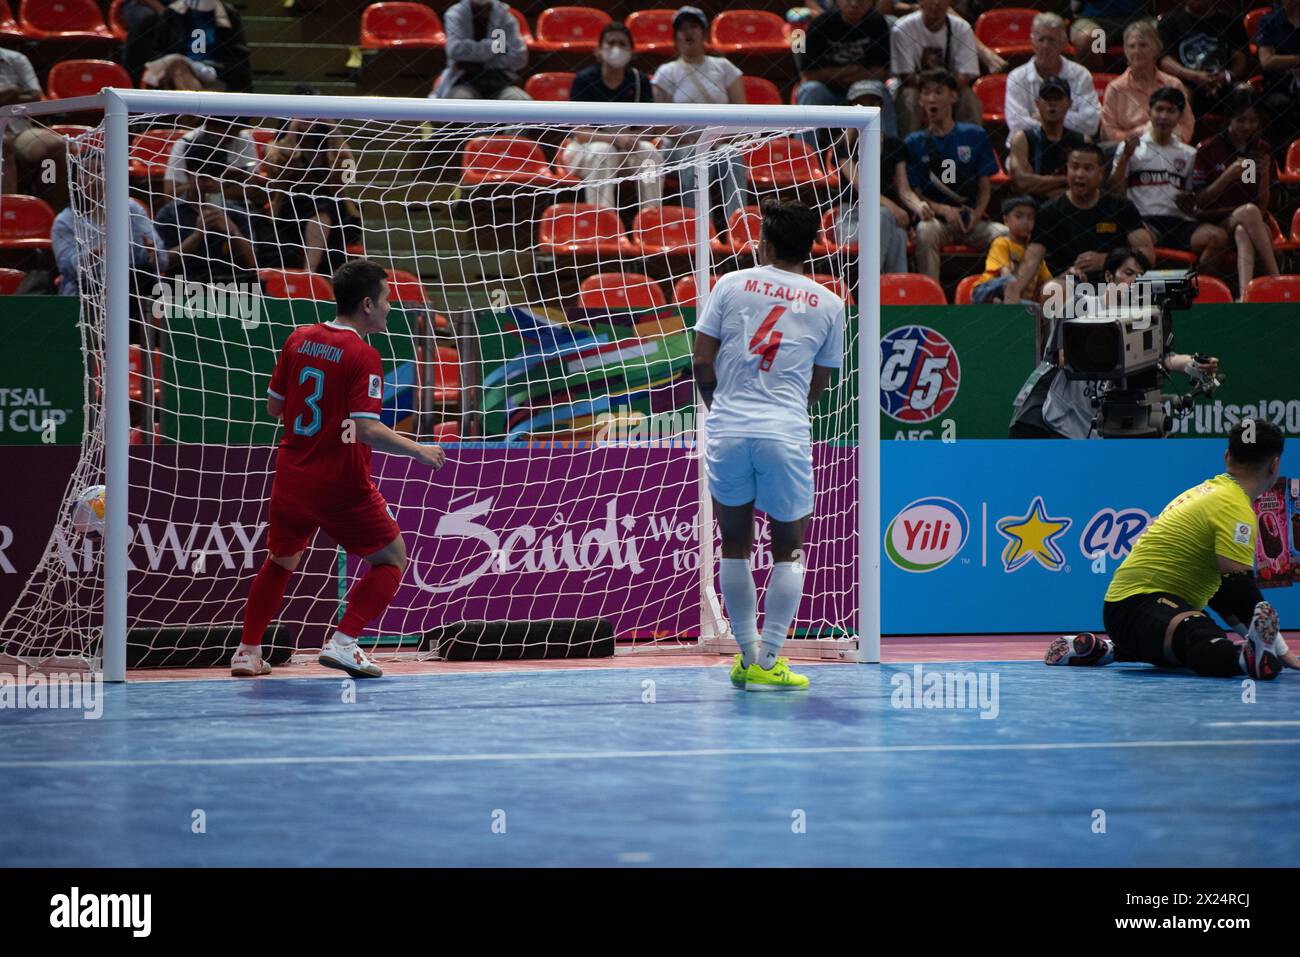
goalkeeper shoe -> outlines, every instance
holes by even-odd
[[[324,644],[318,659],[319,663],[327,667],[343,670],[354,678],[382,677],[382,669],[371,660],[359,646],[354,639],[342,640],[337,635]]]
[[[1111,663],[1114,659],[1114,644],[1109,639],[1099,637],[1091,633],[1082,633],[1077,635],[1065,636],[1055,639],[1048,648],[1044,658],[1045,664],[1054,665],[1099,666]]]
[[[809,680],[806,676],[794,673],[789,669],[787,657],[778,657],[770,670],[764,670],[758,662],[752,664],[745,670],[745,689],[752,692],[808,690]]]
[[[736,689],[743,690],[746,688],[746,668],[743,664],[741,654],[736,654],[734,658],[729,677],[732,684]]]
[[[1269,680],[1277,677],[1283,667],[1276,654],[1275,642],[1279,634],[1279,624],[1277,612],[1269,602],[1262,601],[1256,604],[1249,631],[1241,648],[1239,663],[1244,673],[1258,680]]]
[[[271,674],[271,667],[261,656],[260,650],[255,654],[246,650],[242,646],[236,649],[231,661],[231,670],[232,676],[239,677],[263,676]]]

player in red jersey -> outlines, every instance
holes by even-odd
[[[439,446],[424,446],[399,435],[380,422],[383,393],[381,356],[363,337],[386,329],[389,306],[385,269],[367,260],[352,260],[341,267],[333,279],[337,316],[333,321],[295,328],[282,349],[268,389],[267,412],[284,421],[269,506],[268,558],[254,580],[246,606],[241,643],[231,662],[233,676],[258,676],[271,672],[260,651],[263,633],[282,602],[287,583],[317,529],[322,528],[349,553],[361,556],[371,567],[348,593],[346,614],[320,652],[319,662],[355,677],[379,677],[382,673],[355,641],[364,626],[387,608],[398,588],[407,560],[401,532],[370,476],[371,448],[410,457],[437,469],[444,463],[444,452]]]

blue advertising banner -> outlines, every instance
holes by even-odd
[[[1101,631],[1102,599],[1112,573],[1150,521],[1177,494],[1222,471],[1226,439],[1059,441],[970,440],[951,442],[882,442],[882,549],[883,631],[887,634],[945,634]],[[1264,594],[1279,610],[1284,629],[1300,627],[1300,584],[1265,589]],[[1282,476],[1300,477],[1300,451],[1292,441],[1283,456]]]

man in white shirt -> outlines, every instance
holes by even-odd
[[[804,591],[803,539],[814,504],[810,411],[842,363],[845,302],[803,273],[821,223],[816,211],[800,203],[771,201],[765,203],[758,251],[760,266],[725,274],[707,298],[697,323],[693,362],[697,386],[708,413],[706,427],[705,468],[722,538],[719,584],[740,653],[733,662],[731,678],[734,687],[755,691],[807,689],[808,678],[790,672],[786,659],[778,657]],[[761,640],[756,625],[756,588],[750,564],[753,547],[753,512],[757,508],[769,517],[773,566],[767,588]]]
[[[1228,233],[1217,225],[1200,222],[1182,207],[1191,205],[1193,197],[1189,190],[1197,149],[1180,141],[1174,132],[1186,107],[1186,98],[1180,89],[1164,86],[1152,94],[1149,101],[1151,120],[1147,131],[1132,136],[1119,146],[1108,185],[1113,192],[1126,190],[1148,230],[1154,234],[1156,246],[1192,252],[1199,258],[1198,267],[1201,271],[1213,270],[1227,247]]]
[[[677,58],[660,66],[651,77],[656,102],[722,104],[742,104],[746,102],[742,71],[725,58],[704,55],[708,20],[700,8],[685,6],[676,11],[673,22]],[[696,180],[693,161],[699,133],[677,133],[670,136],[671,145],[666,158],[667,165],[675,168],[681,188],[681,205],[694,209]],[[728,219],[745,204],[743,188],[746,178],[742,160],[734,155],[730,162],[710,168],[710,180],[722,179],[723,201]]]
[[[207,117],[203,124],[187,132],[173,144],[166,167],[165,183],[170,196],[184,196],[191,179],[186,170],[185,158],[191,146],[202,136],[208,139],[215,138],[229,155],[234,169],[253,177],[257,174],[259,163],[257,145],[250,131],[237,121],[223,117]]]
[[[3,137],[3,166],[0,170],[0,191],[13,193],[28,192],[39,195],[57,208],[66,203],[65,144],[63,137],[53,131],[33,124],[31,120],[15,116],[5,127]],[[42,98],[42,88],[30,61],[21,52],[0,48],[0,107],[38,101]],[[52,183],[39,178],[46,169],[53,170],[56,180]]]
[[[891,31],[891,72],[903,82],[895,94],[898,135],[902,139],[923,125],[919,109],[919,75],[927,69],[944,68],[957,76],[961,89],[955,112],[955,121],[982,125],[982,104],[971,87],[979,74],[979,63],[974,32],[967,21],[950,12],[950,0],[920,0],[919,10],[897,19]]]
[[[1063,19],[1053,13],[1041,13],[1032,20],[1030,37],[1035,55],[1027,62],[1011,71],[1007,80],[1005,102],[1006,123],[1008,127],[1008,144],[1016,132],[1038,123],[1035,102],[1041,84],[1047,77],[1060,76],[1070,85],[1071,103],[1065,119],[1065,127],[1088,137],[1096,137],[1102,109],[1089,70],[1060,55],[1066,43],[1066,32]]]

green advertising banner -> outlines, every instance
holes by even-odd
[[[44,296],[0,296],[0,332],[5,346],[0,351],[0,445],[79,445],[84,431],[84,371],[78,325],[78,302],[71,298]]]

